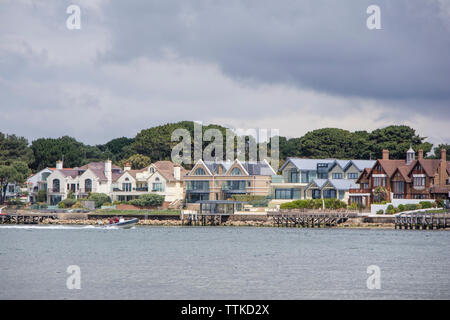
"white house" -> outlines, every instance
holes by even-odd
[[[158,161],[143,169],[139,170],[132,170],[128,163],[123,170],[117,166],[112,164],[110,160],[103,162],[93,162],[78,168],[63,168],[62,162],[58,160],[56,169],[47,177],[48,199],[48,203],[54,205],[66,198],[71,190],[76,198],[86,198],[90,192],[95,193],[103,193],[109,195],[112,201],[126,201],[137,198],[140,194],[153,193],[165,196],[165,202],[169,204],[183,199],[183,192],[182,177],[186,172],[185,168],[175,165],[169,161]]]
[[[27,180],[26,182],[28,194],[28,198],[27,201],[32,203],[36,202],[37,195],[39,191],[44,190],[42,191],[47,191],[47,180],[48,176],[57,168],[45,168],[35,174],[31,175]]]

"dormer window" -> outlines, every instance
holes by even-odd
[[[129,178],[127,177],[126,176],[125,181],[129,181]]]
[[[155,171],[156,170],[152,167],[149,168],[150,173],[154,173]]]

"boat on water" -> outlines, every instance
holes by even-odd
[[[111,223],[106,225],[107,227],[111,227],[112,226],[121,228],[126,229],[128,229],[134,226],[139,220],[138,218],[135,218],[127,220],[121,218],[118,222]]]

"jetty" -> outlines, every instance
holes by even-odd
[[[332,211],[328,212],[313,212],[289,210],[290,211],[279,211],[267,215],[273,220],[274,226],[281,227],[296,227],[311,228],[332,227],[345,222],[349,219],[350,213],[345,211],[341,212]]]
[[[46,219],[57,219],[56,215],[52,214],[27,213],[4,213],[0,215],[0,224],[37,224],[41,223]]]
[[[426,212],[418,213],[400,214],[395,217],[395,229],[423,230],[444,229],[450,228],[450,212],[447,212],[441,213],[430,213]]]

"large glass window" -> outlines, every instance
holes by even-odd
[[[206,173],[204,169],[202,168],[197,168],[194,173],[194,175],[206,175]]]
[[[333,173],[332,175],[332,179],[342,179],[342,173]]]
[[[152,184],[152,191],[159,192],[160,192],[164,191],[164,187],[162,182],[156,182]]]
[[[232,169],[230,174],[234,176],[238,176],[243,174],[242,173],[240,169],[236,167]]]
[[[300,199],[301,197],[301,193],[299,189],[275,189],[275,199]]]
[[[188,188],[188,190],[195,190],[193,191],[202,190],[209,190],[209,181],[190,181],[187,186]]]
[[[323,196],[325,199],[330,198],[336,198],[336,190],[334,189],[325,189],[323,192]]]
[[[291,170],[289,173],[288,182],[291,183],[298,183],[299,181],[299,175],[297,170]]]
[[[230,190],[245,190],[246,188],[246,182],[241,180],[234,180],[230,181],[227,181],[227,189]]]

